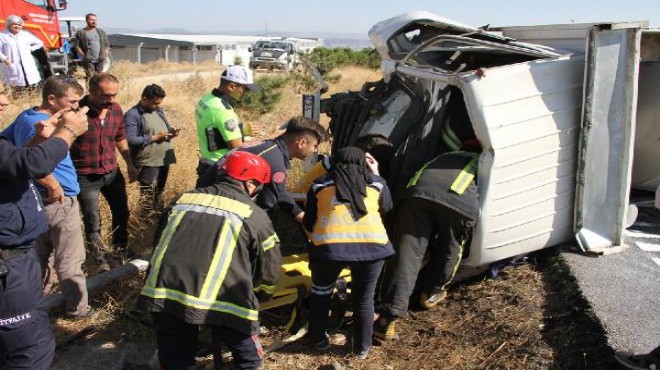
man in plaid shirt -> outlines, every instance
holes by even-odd
[[[101,227],[99,208],[99,194],[102,194],[108,203],[112,214],[112,243],[122,251],[130,252],[127,248],[128,234],[127,230],[129,213],[124,178],[118,166],[117,148],[125,161],[130,181],[134,182],[137,177],[137,171],[132,163],[126,138],[122,109],[115,101],[119,88],[119,82],[115,76],[107,73],[98,73],[89,79],[89,93],[80,102],[80,106],[89,106],[88,118],[89,130],[75,141],[71,148],[70,152],[78,177],[81,190],[78,198],[83,216],[86,238],[92,254],[96,258],[100,270],[108,270],[109,266],[106,259],[100,233]]]

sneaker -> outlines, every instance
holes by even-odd
[[[426,292],[422,292],[420,296],[420,304],[422,308],[427,310],[435,307],[439,303],[445,299],[447,295],[447,291],[443,291],[430,295]]]
[[[373,337],[380,341],[385,341],[398,340],[399,338],[395,331],[396,318],[389,319],[389,320],[382,315],[374,322],[373,329]]]
[[[627,369],[638,370],[660,370],[660,359],[653,354],[652,353],[639,355],[635,355],[628,353],[624,353],[620,352],[615,354],[615,359],[623,366]]]
[[[366,359],[369,353],[369,349],[361,351],[353,354],[356,359],[362,360]]]
[[[91,307],[89,305],[87,308],[80,313],[77,314],[73,313],[66,313],[66,318],[70,320],[75,321],[87,319],[92,318],[98,315],[98,312]]]
[[[111,268],[107,260],[106,261],[104,257],[102,260],[98,260],[97,262],[97,266],[96,268],[98,273],[101,273],[106,272],[111,270]]]

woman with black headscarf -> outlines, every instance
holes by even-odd
[[[388,238],[383,222],[384,215],[392,209],[392,199],[385,181],[370,171],[367,166],[365,152],[355,147],[347,147],[337,151],[332,157],[331,170],[326,176],[316,180],[308,193],[303,225],[310,234],[309,259],[313,282],[310,301],[309,339],[320,349],[326,349],[330,346],[326,333],[326,328],[331,297],[337,278],[343,268],[350,267],[352,279],[352,301],[355,324],[353,336],[353,352],[357,358],[365,359],[372,345],[372,328],[374,313],[374,294],[377,280],[385,259],[395,253]]]

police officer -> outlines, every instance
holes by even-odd
[[[60,111],[48,120],[37,125],[37,135],[41,138],[51,138],[31,148],[16,148],[5,137],[0,137],[0,369],[50,369],[54,354],[55,344],[49,325],[47,313],[42,303],[41,273],[33,242],[39,235],[46,231],[47,225],[40,199],[31,180],[48,175],[66,155],[73,141],[87,130],[86,107],[77,113]],[[0,86],[0,113],[8,104],[4,87]]]
[[[235,104],[241,101],[247,91],[260,91],[261,89],[258,85],[254,84],[252,71],[240,65],[236,65],[228,68],[222,73],[219,86],[201,98],[195,110],[200,159],[197,171],[198,177],[202,177],[216,162],[230,150],[239,146],[243,143],[243,126],[234,109]],[[197,188],[203,184],[198,179]]]
[[[219,179],[212,185],[185,193],[164,213],[158,232],[150,270],[138,302],[139,306],[153,313],[161,369],[187,369],[193,366],[199,325],[210,326],[214,342],[222,341],[229,346],[238,369],[256,369],[262,361],[262,351],[257,335],[259,329],[258,316],[259,301],[273,293],[281,266],[281,258],[278,238],[266,213],[252,202],[263,186],[270,182],[270,168],[264,159],[250,153],[235,151],[226,156]],[[216,369],[221,367],[222,359],[215,357]]]

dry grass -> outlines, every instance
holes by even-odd
[[[568,277],[560,260],[552,257],[549,262],[525,265],[507,269],[495,280],[474,281],[453,287],[448,298],[438,309],[428,312],[416,311],[399,323],[398,330],[403,339],[373,349],[367,361],[354,361],[349,357],[349,345],[334,345],[327,353],[319,353],[296,343],[266,355],[263,369],[329,369],[338,368],[361,369],[603,369],[612,368],[611,352],[606,346],[602,328],[591,316],[575,285]],[[71,322],[54,316],[53,323],[59,345],[65,345],[57,351],[54,369],[111,369],[121,362],[126,369],[145,369],[153,353],[154,346],[152,330],[127,318],[126,314],[132,307],[141,286],[141,278],[116,283],[103,294],[93,298],[92,305],[101,312],[94,320]],[[217,76],[207,77],[197,74],[187,78],[136,83],[136,78],[149,74],[187,70],[186,66],[152,65],[148,67],[117,62],[113,70],[123,83],[118,102],[126,110],[136,103],[144,84],[153,82],[161,84],[168,93],[165,103],[167,114],[172,123],[182,129],[181,136],[173,141],[178,161],[172,168],[165,196],[167,202],[194,185],[197,149],[193,111],[198,98],[217,84]],[[130,221],[130,244],[137,251],[147,252],[151,246],[153,230],[158,213],[143,211],[137,185],[128,185],[129,206],[132,213]],[[288,87],[283,94],[281,102],[273,112],[260,116],[242,116],[252,126],[256,137],[266,137],[291,116],[300,114],[301,96]],[[349,67],[340,70],[341,80],[331,86],[328,95],[340,91],[359,89],[364,82],[377,80],[380,76],[378,71]],[[4,117],[1,127],[22,110],[39,102],[35,94],[15,102]],[[265,345],[272,343],[279,335],[282,323],[276,322],[262,338]],[[278,232],[298,247],[299,242],[289,230],[292,224],[279,222]],[[105,225],[110,224],[108,206],[103,203],[102,214]],[[350,335],[350,326],[340,330],[337,340]],[[300,164],[294,162],[293,179],[302,172]],[[200,368],[212,368],[210,360],[200,362]],[[322,123],[327,124],[327,117],[322,117]],[[196,66],[189,71],[199,71]]]

